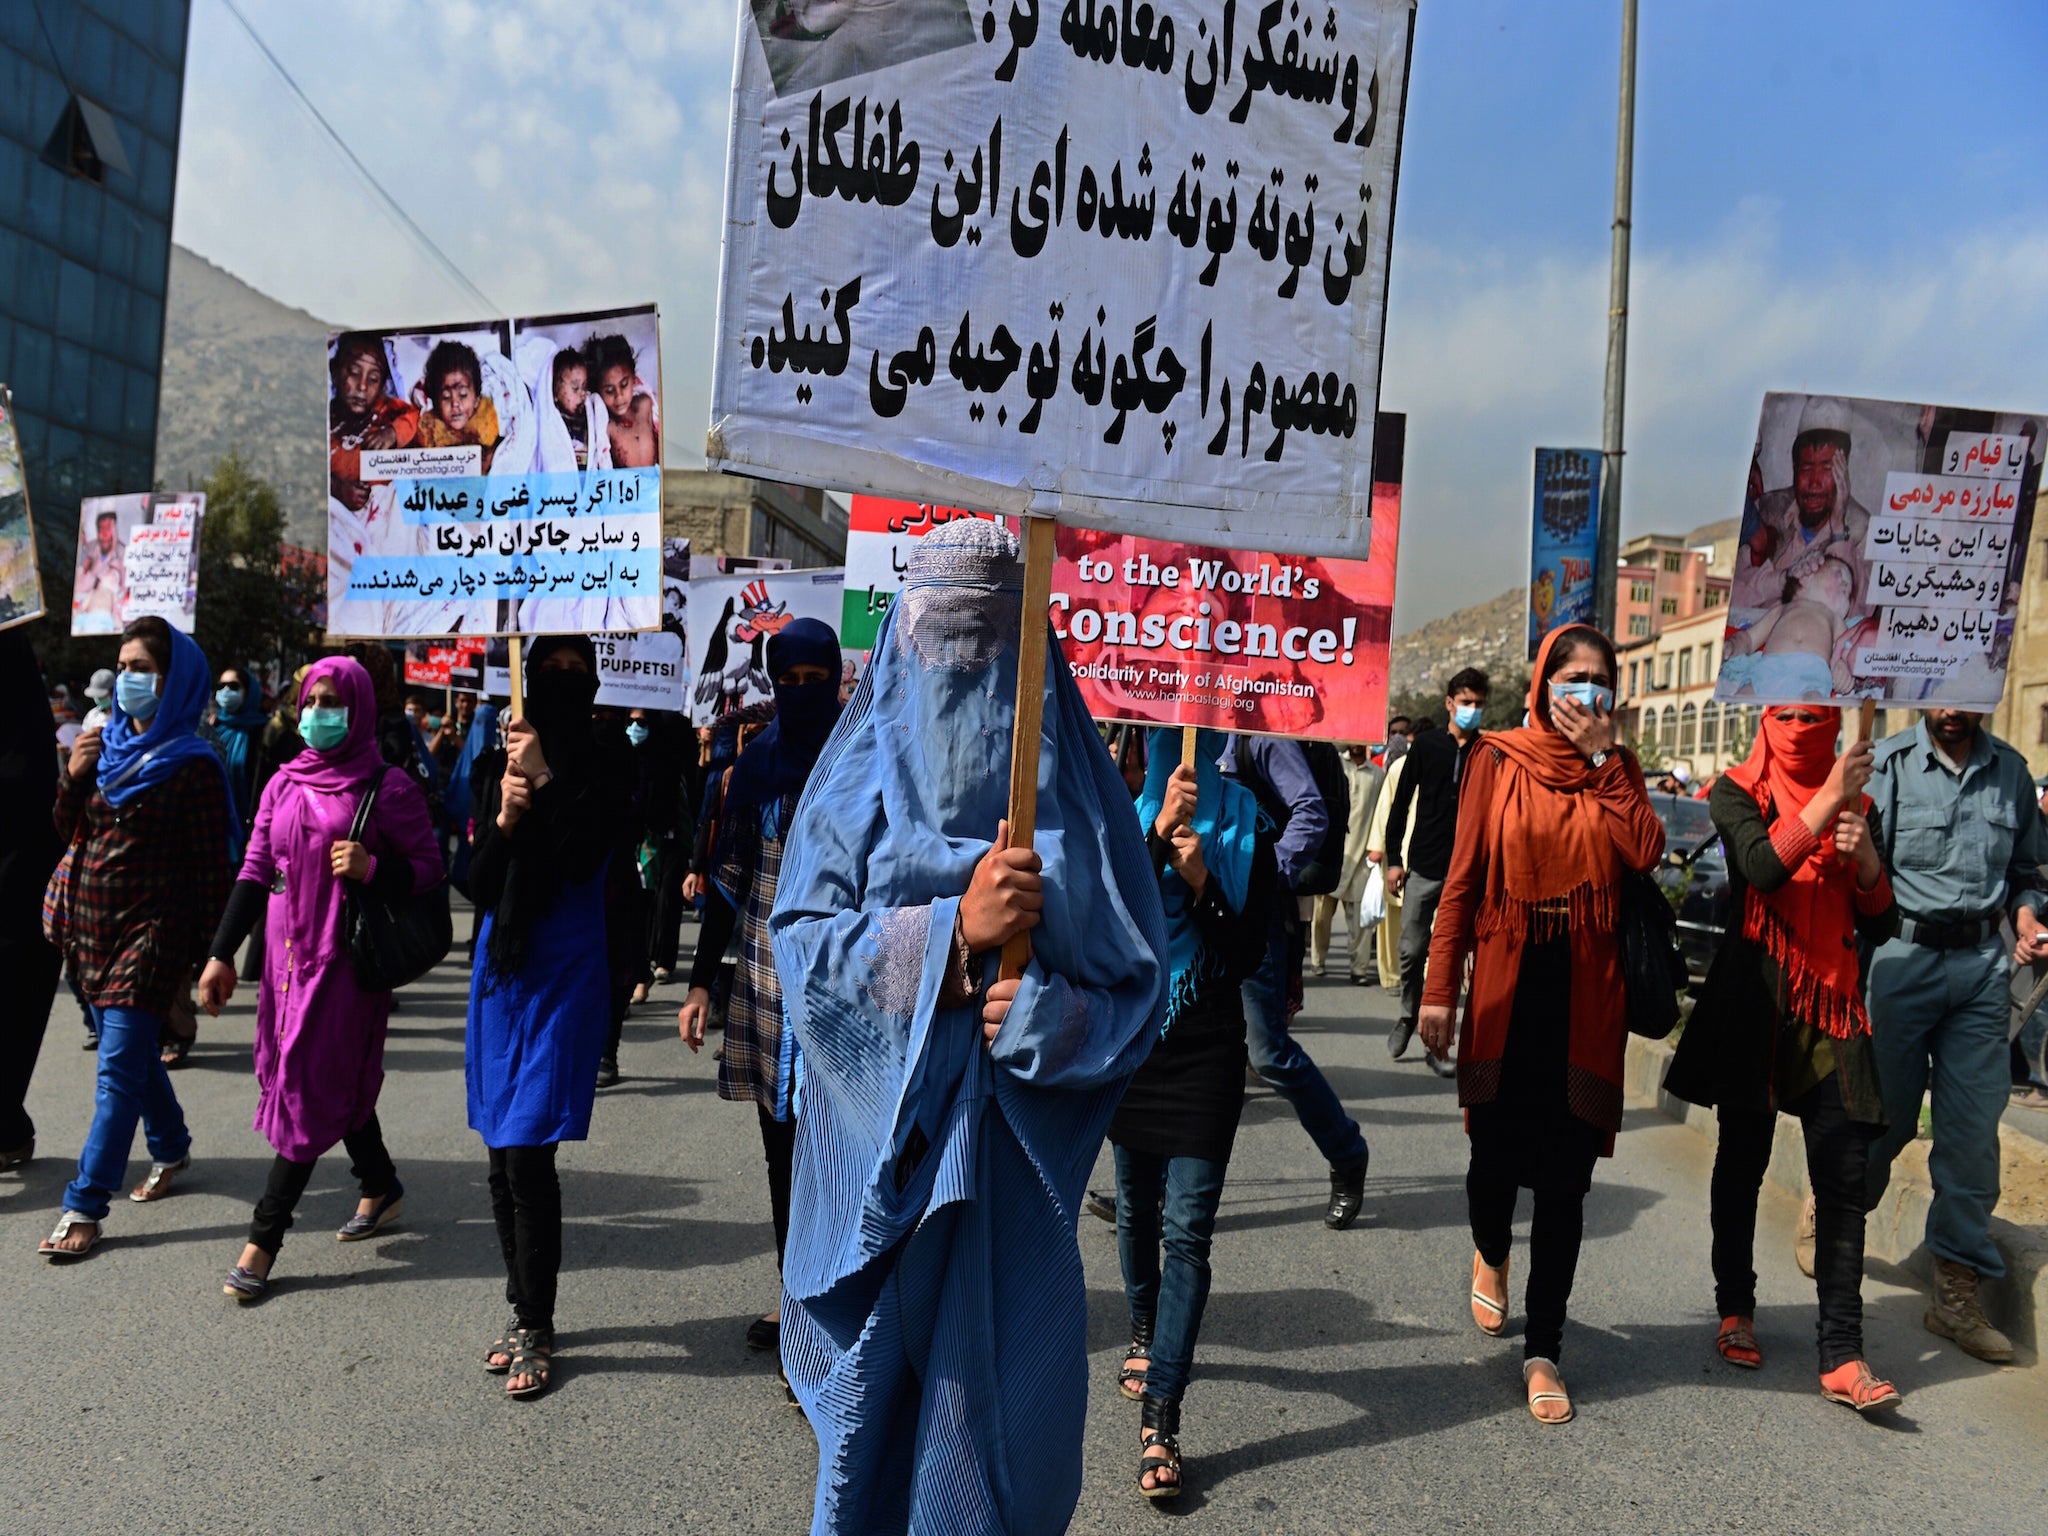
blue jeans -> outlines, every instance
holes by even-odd
[[[1893,1159],[1916,1134],[1923,1093],[1931,1086],[1932,1134],[1929,1168],[1934,1194],[1925,1229],[1926,1247],[1939,1259],[1964,1265],[1988,1278],[2004,1275],[2004,1258],[1987,1231],[2000,1191],[1999,1123],[2009,1097],[2009,957],[1996,937],[1972,949],[1936,950],[1893,938],[1877,950],[1870,967],[1869,1001],[1874,1046],[1888,1127],[1871,1148],[1867,1180],[1870,1205],[1884,1193]]]
[[[1349,1116],[1321,1071],[1288,1031],[1286,1009],[1289,944],[1286,910],[1296,899],[1283,894],[1271,919],[1266,956],[1259,970],[1241,984],[1249,1062],[1256,1074],[1285,1098],[1327,1162],[1335,1168],[1358,1163],[1367,1157],[1367,1144],[1356,1121]]]
[[[1189,1157],[1168,1158],[1119,1146],[1114,1147],[1119,1255],[1134,1329],[1147,1317],[1154,1322],[1146,1396],[1177,1402],[1184,1394],[1191,1371],[1193,1353],[1211,1283],[1209,1256],[1226,1169],[1223,1163]]]
[[[79,1174],[65,1191],[64,1208],[103,1223],[109,1211],[111,1194],[123,1184],[137,1122],[140,1118],[152,1160],[173,1164],[187,1155],[192,1141],[168,1074],[158,1055],[162,1016],[126,1008],[110,1007],[92,1010],[99,1036],[96,1109],[79,1161]]]

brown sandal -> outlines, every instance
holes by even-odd
[[[1762,1357],[1754,1331],[1753,1318],[1735,1315],[1723,1319],[1716,1341],[1716,1348],[1723,1359],[1733,1365],[1747,1369],[1759,1369],[1762,1364]]]

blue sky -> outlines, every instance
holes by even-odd
[[[1642,0],[1640,37],[1625,531],[1680,530],[1735,512],[1763,391],[1802,388],[2003,408],[2048,408],[2048,115],[2042,104],[2048,9],[2037,0],[1907,4],[1900,0]],[[699,449],[705,421],[735,8],[724,0],[507,0],[414,6],[407,0],[240,0],[260,31],[383,181],[503,310],[540,313],[655,299],[662,305],[668,434],[678,455]],[[1383,405],[1411,415],[1399,630],[1516,583],[1525,545],[1531,448],[1599,442],[1621,0],[1422,0],[1411,86],[1394,254]],[[406,322],[465,317],[472,304],[397,232],[214,0],[195,0],[176,229],[179,240],[277,298],[338,322]]]

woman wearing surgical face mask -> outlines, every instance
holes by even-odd
[[[398,1217],[403,1191],[376,1118],[391,994],[361,989],[348,958],[344,901],[351,881],[394,899],[439,883],[443,869],[424,801],[409,773],[385,765],[374,740],[374,692],[368,673],[353,660],[333,656],[308,668],[300,695],[299,728],[307,749],[279,767],[260,797],[247,851],[199,984],[201,1002],[214,1017],[237,990],[233,954],[260,922],[268,930],[253,1049],[259,1096],[254,1123],[276,1153],[241,1256],[224,1281],[224,1293],[244,1303],[264,1299],[282,1242],[318,1159],[338,1142],[346,1146],[361,1194],[355,1213],[336,1234],[344,1243],[370,1237]],[[377,793],[360,840],[350,838],[361,798],[374,785]]]
[[[105,729],[81,733],[71,752],[55,811],[58,832],[70,845],[44,896],[49,935],[66,954],[97,1027],[99,1060],[95,1114],[56,1230],[40,1251],[55,1263],[81,1259],[97,1245],[115,1188],[122,1182],[138,1118],[143,1122],[153,1166],[129,1198],[144,1203],[169,1195],[189,1166],[191,1137],[157,1048],[163,1021],[204,952],[230,883],[230,794],[221,759],[197,734],[214,676],[197,644],[158,617],[133,620],[123,632],[111,717]]]
[[[262,685],[251,671],[238,665],[221,669],[213,699],[212,724],[226,759],[237,822],[246,830],[254,814],[256,799],[255,773],[258,744],[269,718],[262,708]]]
[[[1617,744],[1611,713],[1616,660],[1609,640],[1588,626],[1551,631],[1538,654],[1529,702],[1531,725],[1482,737],[1461,795],[1455,850],[1434,928],[1419,1026],[1427,1046],[1439,1054],[1452,1042],[1454,1006],[1467,957],[1476,954],[1470,1000],[1458,1039],[1457,1079],[1472,1144],[1466,1191],[1475,1241],[1470,1300],[1476,1326],[1497,1337],[1507,1326],[1511,1229],[1519,1187],[1533,1189],[1523,1373],[1530,1412],[1546,1425],[1568,1423],[1574,1411],[1556,1366],[1583,1228],[1583,1204],[1598,1156],[1610,1155],[1621,1120],[1626,1023],[1617,926],[1622,870],[1650,871],[1662,857],[1664,838],[1634,757]]]
[[[488,1148],[491,1208],[506,1266],[511,1322],[485,1352],[486,1370],[507,1376],[506,1393],[527,1398],[550,1389],[554,1363],[553,1323],[562,1248],[561,1192],[555,1166],[557,1145],[588,1134],[608,1024],[610,980],[595,957],[607,953],[604,880],[620,834],[622,787],[610,770],[594,729],[592,707],[598,685],[595,650],[587,635],[537,637],[528,648],[524,714],[508,720],[504,748],[479,759],[474,778],[476,840],[470,870],[471,896],[485,911],[472,978],[466,1044],[468,1119]]]

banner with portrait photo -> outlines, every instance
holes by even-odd
[[[1528,610],[1527,660],[1534,662],[1544,636],[1554,629],[1574,625],[1594,626],[1597,589],[1595,578],[1603,456],[1598,449],[1535,449],[1535,486],[1532,524]]]
[[[0,384],[0,630],[30,621],[44,613],[33,524],[10,392]]]
[[[661,606],[660,475],[662,454],[658,314],[645,307],[579,315],[480,321],[400,331],[336,333],[329,340],[329,631],[334,635],[393,637],[647,630],[659,627]]]
[[[1052,628],[1091,715],[1098,719],[1213,728],[1339,742],[1378,742],[1385,736],[1405,417],[1386,413],[1379,420],[1372,555],[1361,562],[1149,541],[1062,526],[1058,533],[1051,605]]]
[[[690,715],[694,725],[710,725],[721,715],[773,697],[766,652],[768,639],[798,618],[817,618],[838,633],[842,611],[843,568],[742,572],[692,581],[689,604],[694,619],[689,632]],[[858,657],[849,651],[844,660],[842,695],[848,692],[858,673]]]
[[[1766,395],[1743,508],[1716,699],[1761,704],[1871,699],[1886,705],[1991,710],[2003,694],[2048,430],[2048,417],[2024,413],[1774,392]]]
[[[1117,534],[1357,559],[1369,553],[1373,444],[1392,224],[1415,0],[1345,0],[1291,8],[1249,0],[1149,0],[1142,6],[1037,0],[744,0],[740,8],[711,427],[705,456],[712,467],[810,485],[1011,514],[1030,512]]]
[[[200,532],[206,501],[204,493],[170,495],[136,494],[83,498],[79,517],[79,546],[74,574],[71,635],[117,635],[131,619],[154,615],[189,635],[195,626]]]

